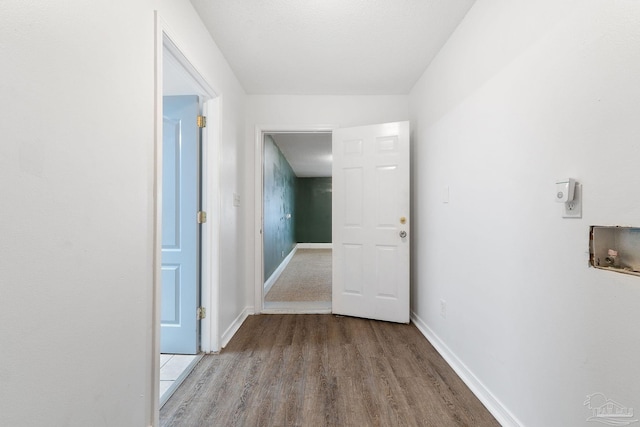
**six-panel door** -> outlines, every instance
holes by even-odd
[[[333,295],[332,308],[334,313],[359,317],[405,323],[409,323],[409,211],[410,205],[409,170],[409,121],[339,129],[333,131]]]

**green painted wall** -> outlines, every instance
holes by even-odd
[[[332,178],[297,178],[295,205],[296,214],[295,229],[295,238],[298,243],[332,243]]]
[[[266,136],[264,147],[263,210],[264,214],[263,232],[264,256],[264,276],[265,280],[273,273],[283,260],[291,251],[295,245],[294,227],[293,223],[295,218],[295,189],[297,179],[291,167],[270,136]]]
[[[297,243],[330,243],[332,239],[331,219],[332,213],[332,178],[297,178],[291,167],[270,136],[266,136],[264,145],[263,208],[264,217],[263,224],[264,278],[269,278]]]

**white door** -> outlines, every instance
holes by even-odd
[[[333,130],[333,148],[333,266],[332,311],[337,314],[404,323],[409,323],[409,279],[410,235],[409,220],[410,198],[409,173],[409,122],[391,123]]]
[[[199,130],[197,123],[199,108],[198,96],[193,95],[163,97],[163,144],[162,219],[162,269],[161,322],[161,334],[160,345],[161,353],[194,354],[198,353],[199,325],[197,314],[199,299],[200,228],[197,219],[200,202]]]

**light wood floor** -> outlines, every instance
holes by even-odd
[[[313,426],[499,426],[497,422],[414,326],[329,315],[261,315],[248,318],[226,348],[218,355],[206,355],[161,411],[161,426]]]

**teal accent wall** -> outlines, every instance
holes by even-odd
[[[295,190],[297,178],[291,167],[270,136],[265,136],[264,150],[263,203],[263,210],[264,216],[263,225],[264,276],[266,281],[295,246],[294,226],[295,212]],[[287,218],[288,213],[291,217]]]
[[[332,242],[332,177],[326,178],[297,178],[295,206],[296,210],[295,233],[295,238],[298,243],[328,243]]]

